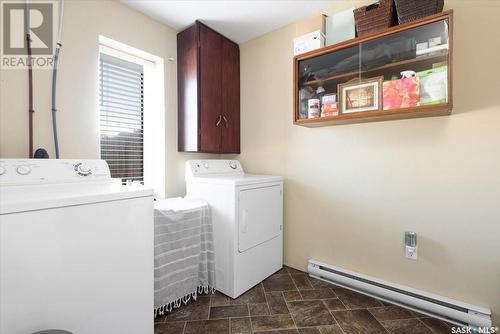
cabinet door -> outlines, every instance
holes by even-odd
[[[223,117],[221,147],[221,153],[240,153],[240,74],[239,69],[240,65],[239,54],[239,48],[237,44],[223,37],[222,44],[222,113]]]
[[[222,113],[222,98],[221,73],[222,38],[219,34],[200,24],[200,97],[201,101],[200,124],[200,148],[201,152],[214,153],[219,153],[221,146],[221,136],[222,120],[218,126],[216,125]]]

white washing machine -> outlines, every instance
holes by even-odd
[[[28,160],[0,159],[0,333],[11,334],[26,334],[49,329],[59,329],[81,334],[111,333],[120,334],[153,333],[153,190],[142,187],[127,187],[111,180],[108,165],[103,160],[58,160],[32,159]]]
[[[216,278],[216,289],[234,299],[278,270],[282,268],[283,262],[283,236],[282,232],[283,212],[283,178],[279,176],[245,174],[241,164],[236,160],[191,160],[186,163],[186,175],[187,197],[204,199],[209,203],[213,219]]]

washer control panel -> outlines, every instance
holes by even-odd
[[[193,176],[211,175],[216,174],[244,174],[243,168],[238,160],[190,160],[186,162],[186,176],[192,175]]]
[[[12,185],[54,183],[81,182],[90,181],[101,181],[110,180],[111,177],[108,165],[105,160],[80,160],[58,159],[0,159],[0,185]]]
[[[32,169],[33,168],[29,165],[21,165],[16,168],[16,170],[17,174],[22,175],[27,175],[31,173]]]

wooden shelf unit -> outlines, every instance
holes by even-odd
[[[453,38],[453,10],[438,14],[408,23],[395,26],[379,32],[359,37],[330,46],[299,55],[294,57],[294,124],[310,127],[389,120],[450,115],[452,108],[452,72]],[[299,118],[299,66],[300,62],[347,49],[383,37],[393,35],[434,23],[447,20],[448,26],[448,48],[447,52],[419,56],[415,58],[401,60],[371,68],[361,68],[357,70],[332,75],[302,83],[303,86],[315,86],[330,83],[347,81],[351,78],[361,76],[366,79],[368,75],[387,70],[395,70],[409,65],[447,61],[447,67],[448,80],[447,85],[448,95],[446,103],[430,105],[425,105],[409,108],[393,109],[341,114],[327,117],[311,118]]]

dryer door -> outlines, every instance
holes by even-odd
[[[238,246],[239,252],[243,252],[278,236],[281,234],[282,218],[282,194],[280,185],[248,189],[239,191],[238,220]]]

